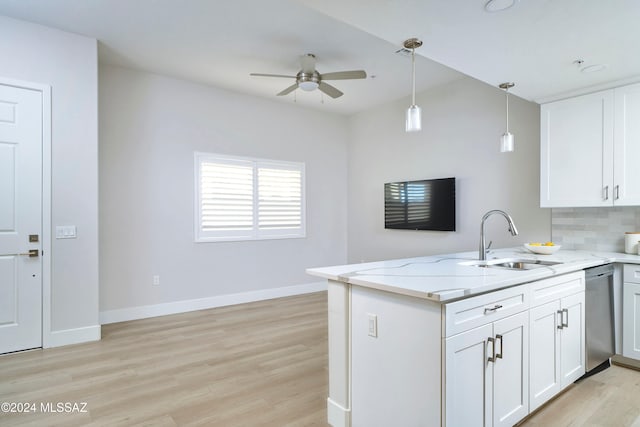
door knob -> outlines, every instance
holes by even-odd
[[[13,255],[22,256],[27,256],[31,258],[40,256],[39,255],[39,249],[31,249],[26,253],[13,254]]]

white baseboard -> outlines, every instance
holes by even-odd
[[[71,329],[57,331],[53,331],[49,334],[49,338],[45,341],[44,346],[46,348],[63,346],[101,340],[101,325],[95,325],[86,327]]]
[[[261,290],[196,299],[179,301],[154,305],[140,306],[120,309],[110,310],[100,312],[100,324],[107,324],[126,321],[206,309],[250,302],[303,294],[323,291],[327,291],[327,283],[325,281],[306,284]]]
[[[327,420],[329,424],[333,427],[350,427],[351,423],[350,416],[351,415],[350,410],[346,409],[339,404],[335,402],[329,397],[327,400]]]

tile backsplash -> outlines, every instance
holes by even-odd
[[[552,208],[552,238],[555,243],[560,244],[567,249],[624,252],[624,233],[630,231],[640,231],[640,207],[601,207],[599,208]]]

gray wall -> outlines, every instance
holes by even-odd
[[[516,139],[515,153],[499,153],[499,138],[505,128],[505,99],[503,91],[470,78],[464,79],[418,94],[417,101],[423,112],[423,131],[418,133],[405,133],[404,128],[404,113],[410,102],[406,99],[361,113],[352,118],[348,157],[349,167],[348,190],[348,260],[353,262],[477,250],[481,216],[490,209],[502,209],[511,214],[520,232],[518,237],[511,237],[503,218],[493,217],[487,221],[488,240],[493,240],[493,247],[511,247],[530,241],[545,241],[551,237],[550,210],[539,208],[539,106],[516,97],[510,97],[510,129]],[[449,177],[457,178],[457,232],[384,230],[383,184],[387,182]]]
[[[53,332],[58,332],[98,326],[98,186],[97,155],[98,148],[97,131],[97,40],[0,16],[0,77],[50,85],[52,89],[52,203],[51,212],[54,235],[56,225],[77,225],[77,239],[52,240],[51,311],[51,328]]]
[[[315,282],[305,271],[306,267],[339,264],[346,262],[346,151],[348,128],[346,118],[147,73],[109,66],[100,66],[100,284],[101,311],[113,310],[268,289]],[[194,151],[306,162],[307,237],[303,239],[205,243],[194,243]],[[160,275],[160,286],[152,286],[152,275]]]

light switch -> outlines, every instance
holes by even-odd
[[[368,313],[368,335],[372,337],[377,338],[378,334],[377,319],[377,315]]]
[[[70,226],[56,226],[56,239],[73,239],[77,237],[76,232],[76,226],[72,225]]]

